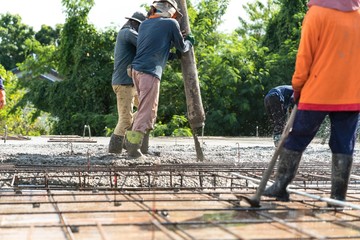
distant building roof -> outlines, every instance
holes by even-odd
[[[52,69],[48,72],[40,75],[40,78],[43,79],[53,82],[56,82],[64,80],[59,76],[59,75],[57,71],[53,69]],[[19,78],[23,77],[25,74],[29,74],[25,72],[20,70],[19,68],[15,68],[10,71]]]

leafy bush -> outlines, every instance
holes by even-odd
[[[188,125],[188,119],[184,116],[174,115],[171,121],[167,124],[163,124],[160,122],[157,124],[155,124],[155,128],[152,132],[152,135],[156,137],[157,136],[168,136],[181,137],[192,136],[192,132],[190,128],[186,126]]]

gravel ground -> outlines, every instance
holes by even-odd
[[[165,164],[194,163],[198,162],[196,155],[193,138],[150,138],[150,151],[159,152],[161,156],[147,156],[147,159],[141,162],[134,160],[128,160],[126,151],[120,154],[109,154],[107,151],[109,140],[107,137],[101,137],[91,138],[97,142],[95,143],[65,142],[49,142],[49,137],[31,137],[30,140],[9,140],[0,142],[0,160],[2,163],[19,165],[41,165],[74,166],[88,164],[89,160],[93,165],[120,165],[143,164]],[[228,164],[255,163],[268,163],[274,153],[275,149],[270,138],[235,138],[213,137],[198,138],[202,147],[206,163],[224,163]],[[309,145],[302,158],[302,163],[313,162],[328,162],[331,158],[330,150],[327,144],[320,144],[320,139],[314,139],[313,143]],[[357,144],[354,157],[355,163],[359,158],[359,144]]]
[[[126,166],[135,167],[172,164],[193,164],[198,163],[193,138],[150,138],[150,151],[159,152],[159,156],[148,156],[144,161],[127,159],[126,151],[120,154],[108,154],[109,137],[92,138],[95,142],[91,143],[71,142],[49,142],[49,137],[31,137],[30,140],[10,140],[0,143],[0,162],[3,167],[14,165],[28,170],[27,166],[42,169],[43,165],[55,169],[50,171],[49,175],[52,179],[50,184],[66,186],[76,184],[78,178],[73,178],[72,170],[67,170],[62,173],[60,167],[80,169],[84,167],[109,167]],[[239,167],[260,168],[266,168],[275,151],[272,140],[268,138],[239,138],[205,137],[199,139],[205,159],[204,164],[220,164]],[[321,144],[319,139],[315,139],[304,152],[300,167],[304,166],[309,171],[316,171],[315,167],[321,171],[331,172],[331,154],[328,146]],[[88,177],[90,186],[109,186],[108,178],[95,176],[90,170]],[[129,187],[140,186],[142,181],[147,181],[145,176],[141,181],[135,175],[124,180],[123,185]],[[186,187],[199,187],[198,179],[188,178],[185,182]],[[157,187],[165,187],[169,185],[165,179],[155,177]],[[12,173],[1,172],[1,179],[12,179]],[[356,147],[354,163],[359,162],[359,147]],[[34,177],[38,174],[30,173],[23,173],[23,177]],[[22,183],[27,184],[31,183],[23,178]],[[209,178],[209,183],[203,184],[211,184],[212,178]],[[2,186],[11,185],[2,182]],[[55,179],[56,174],[62,176]]]

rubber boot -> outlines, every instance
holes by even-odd
[[[348,186],[353,159],[352,155],[338,154],[333,154],[332,157],[332,164],[331,189],[331,193],[330,198],[343,201],[346,199],[346,195]]]
[[[302,152],[293,151],[283,148],[283,149],[280,155],[279,160],[275,181],[272,186],[268,187],[262,195],[270,197],[275,197],[279,201],[289,201],[289,194],[286,190],[287,186],[291,183],[297,172],[299,164],[302,154]]]
[[[134,159],[142,157],[144,157],[140,149],[141,148],[144,136],[144,133],[137,131],[127,131],[126,134],[126,139],[125,143],[128,155],[129,158]]]
[[[108,152],[111,153],[113,153],[120,154],[122,151],[124,141],[124,136],[116,135],[117,134],[112,134],[110,140]]]
[[[150,131],[147,131],[147,132],[144,136],[141,147],[141,152],[144,154],[148,154],[149,152],[149,139]]]

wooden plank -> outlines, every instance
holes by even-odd
[[[76,142],[81,143],[79,142],[84,143],[97,143],[97,141],[90,138],[51,138],[47,141],[50,142]]]

